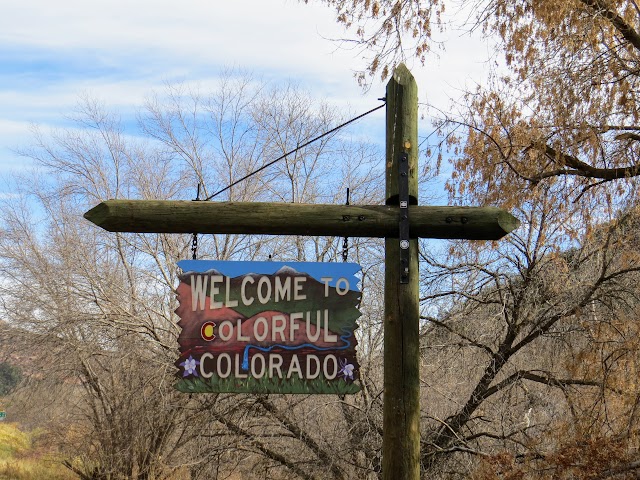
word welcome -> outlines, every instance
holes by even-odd
[[[231,298],[232,291],[231,278],[223,275],[191,275],[192,311],[205,310],[207,297],[211,298],[209,309],[217,309],[225,307],[232,308],[238,306],[240,301],[245,306],[251,306],[256,299],[261,305],[273,302],[305,300],[308,296],[303,292],[307,276],[286,277],[262,275],[257,278],[249,275],[243,277],[240,287],[240,298]],[[350,288],[349,281],[342,277],[336,281],[335,290],[338,295],[343,296],[347,294]],[[329,297],[330,287],[329,283],[333,281],[333,277],[323,277],[319,279],[324,283],[324,297]],[[225,284],[224,301],[219,301],[215,298],[220,294],[220,284]]]

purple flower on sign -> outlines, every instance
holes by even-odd
[[[198,376],[196,366],[200,364],[199,360],[195,360],[190,354],[190,357],[183,362],[178,365],[185,367],[184,368],[183,377],[190,375]]]
[[[340,370],[338,374],[343,376],[346,381],[347,378],[353,381],[354,365],[349,363],[346,359],[341,359],[339,360],[340,366]]]

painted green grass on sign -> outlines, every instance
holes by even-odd
[[[283,379],[273,378],[264,378],[258,379],[251,377],[244,379],[238,379],[231,377],[224,379],[214,375],[209,379],[197,378],[181,379],[174,385],[177,390],[186,393],[245,393],[264,394],[268,393],[287,394],[355,394],[361,390],[360,386],[353,382],[348,382],[343,379],[329,381],[322,376],[312,381],[303,381],[298,378]]]

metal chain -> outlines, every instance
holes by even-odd
[[[347,262],[348,260],[348,237],[344,237],[343,242],[343,250],[342,254],[343,262]]]
[[[349,240],[347,236],[346,235],[343,239],[343,245],[342,256],[343,262],[347,262],[348,260],[348,256]],[[349,195],[350,191],[347,187],[347,192],[346,205],[350,205],[349,199]]]
[[[192,258],[193,260],[197,260],[198,237],[197,233],[194,233],[193,236],[191,249],[192,253]]]
[[[193,260],[197,260],[198,237],[198,234],[194,232],[193,235],[191,248],[192,254],[192,258]],[[199,182],[197,188],[197,195],[195,200],[193,201],[200,201],[200,196],[201,182]]]

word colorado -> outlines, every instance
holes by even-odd
[[[260,379],[264,377],[284,379],[296,378],[300,380],[312,380],[322,376],[327,380],[333,380],[344,371],[344,365],[340,369],[338,357],[330,353],[324,357],[311,354],[300,356],[293,354],[287,363],[281,354],[271,353],[265,355],[261,353],[252,354],[250,361],[245,365],[241,364],[240,354],[231,355],[227,353],[221,353],[215,356],[208,352],[201,355],[199,372],[203,379],[211,378],[214,374],[223,379],[229,378],[242,379],[253,378]]]

